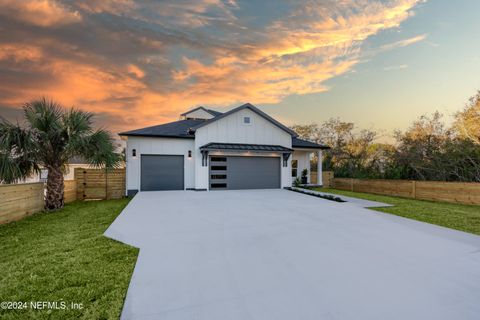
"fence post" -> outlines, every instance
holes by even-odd
[[[350,179],[351,185],[351,190],[353,193],[354,189],[354,179],[352,178]]]
[[[105,199],[107,200],[109,199],[108,194],[108,170],[106,166],[105,169]]]
[[[416,199],[416,182],[414,179],[412,182],[412,195],[413,199]]]

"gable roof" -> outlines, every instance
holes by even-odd
[[[187,138],[194,139],[194,134],[190,134],[190,128],[199,124],[206,121],[204,120],[188,119],[186,120],[181,120],[169,123],[143,128],[125,132],[119,133],[120,136],[133,136],[156,137],[164,137],[183,138]]]
[[[208,109],[202,106],[200,106],[193,109],[187,111],[181,114],[181,116],[184,116],[188,114],[198,110],[202,110],[210,114],[215,117],[222,114],[223,113],[210,109]]]
[[[297,148],[316,149],[330,149],[330,147],[326,145],[322,144],[318,144],[310,141],[301,139],[296,137],[292,137],[292,148]]]
[[[226,117],[241,110],[248,109],[254,112],[273,124],[281,129],[285,131],[294,137],[296,137],[299,135],[297,133],[279,122],[260,110],[256,107],[249,103],[244,104],[231,110],[199,124],[191,128],[193,130],[197,130],[197,129],[216,121]]]

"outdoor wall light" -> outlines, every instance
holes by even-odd
[[[191,158],[192,156],[192,152],[190,149],[188,152],[188,158]]]
[[[135,158],[136,158],[136,149],[132,149],[132,157]]]

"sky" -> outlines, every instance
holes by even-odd
[[[480,87],[480,42],[478,36],[480,29],[480,0],[338,0],[280,1],[204,0],[140,1],[122,0],[85,1],[49,0],[0,0],[0,116],[10,120],[21,119],[21,106],[26,102],[43,97],[52,98],[66,107],[74,106],[97,114],[97,124],[115,133],[176,120],[183,111],[203,105],[223,112],[248,101],[288,125],[320,123],[332,117],[353,122],[359,127],[379,130],[386,138],[396,129],[405,129],[418,116],[438,110],[449,117],[463,106]]]

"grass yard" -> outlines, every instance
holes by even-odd
[[[69,203],[64,209],[57,212],[36,214],[18,222],[0,226],[0,301],[26,302],[35,301],[59,302],[64,301],[68,308],[64,310],[33,310],[29,307],[25,310],[0,310],[0,319],[118,319],[138,254],[137,249],[104,237],[102,234],[127,204],[129,199]],[[80,310],[68,309],[71,303],[79,303],[84,307]]]
[[[394,205],[394,207],[376,208],[371,209],[425,222],[442,226],[463,231],[480,235],[480,206],[476,205],[467,205],[409,199],[387,196],[362,193],[324,188],[316,188],[315,190],[364,199],[386,203]]]

